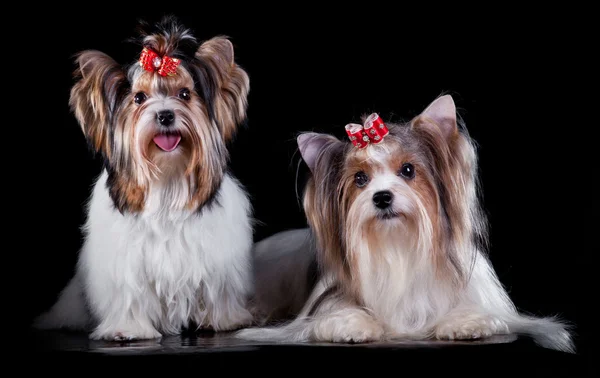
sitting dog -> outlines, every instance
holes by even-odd
[[[227,146],[246,117],[249,76],[235,61],[233,45],[226,37],[215,37],[201,43],[173,17],[166,17],[155,25],[141,24],[138,38],[140,53],[133,64],[125,68],[101,51],[82,51],[77,58],[76,81],[71,91],[70,106],[90,146],[103,157],[104,166],[95,183],[87,209],[88,215],[84,228],[85,240],[79,255],[76,272],[53,306],[35,320],[35,328],[89,330],[91,339],[121,340],[152,339],[180,333],[183,329],[194,326],[219,331],[236,329],[252,323],[247,301],[251,285],[250,256],[252,242],[251,206],[245,190],[227,169],[229,158]]]
[[[304,207],[310,229],[284,231],[259,242],[254,249],[256,282],[255,302],[260,314],[259,327],[242,330],[237,333],[238,338],[284,342],[324,341],[329,342],[362,342],[401,339],[476,339],[497,334],[519,333],[530,335],[542,346],[572,353],[573,347],[568,325],[557,318],[535,318],[519,313],[499,281],[486,254],[487,224],[479,202],[476,149],[464,126],[457,122],[455,103],[449,95],[436,99],[420,114],[407,123],[387,124],[375,113],[360,124],[346,125],[346,132],[351,142],[344,142],[330,135],[303,132],[297,139],[300,152],[311,173],[304,196]]]

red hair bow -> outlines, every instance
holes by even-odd
[[[345,126],[346,131],[349,138],[356,147],[361,148],[365,148],[371,143],[376,144],[380,143],[389,132],[388,128],[377,113],[373,113],[365,120],[365,126],[351,123]]]
[[[139,60],[141,66],[146,70],[152,72],[157,71],[158,74],[162,76],[172,76],[176,74],[176,70],[180,63],[179,59],[170,57],[165,55],[161,58],[156,52],[145,47],[144,47]]]

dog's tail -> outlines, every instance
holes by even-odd
[[[81,281],[76,274],[61,292],[56,302],[51,308],[34,319],[32,327],[40,330],[63,329],[62,328],[73,330],[86,330],[90,322],[90,316],[87,309]]]
[[[575,353],[575,347],[572,339],[571,326],[553,317],[538,318],[519,315],[511,319],[508,323],[511,332],[515,334],[521,334],[532,338],[537,345],[546,348],[569,353]],[[303,318],[298,318],[287,324],[280,326],[249,328],[239,331],[235,335],[235,337],[249,341],[281,343],[299,343],[309,341],[311,332],[310,320]]]
[[[238,331],[234,335],[234,337],[245,340],[250,341],[277,343],[303,343],[309,341],[311,332],[309,320],[301,317],[286,324],[274,326],[269,326],[252,328],[248,328]]]
[[[537,317],[520,314],[517,314],[510,317],[507,321],[510,331],[515,334],[519,334],[527,336],[533,339],[536,344],[542,347],[554,350],[570,353],[575,353],[575,348],[572,336],[573,325],[563,321],[556,317]]]

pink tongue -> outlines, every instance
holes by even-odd
[[[169,134],[160,134],[155,136],[153,140],[158,147],[165,151],[171,151],[175,149],[179,143],[181,139],[181,135]]]

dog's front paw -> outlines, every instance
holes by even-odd
[[[103,329],[103,327],[98,327],[95,331],[90,334],[90,339],[95,340],[118,341],[131,341],[140,340],[157,339],[163,337],[160,333],[154,329],[127,329],[123,328],[107,329]]]
[[[496,318],[482,315],[467,315],[462,317],[454,317],[443,322],[436,328],[436,338],[443,340],[459,340],[478,339],[490,336],[496,334],[508,333],[508,327],[506,323]]]
[[[384,334],[384,329],[377,321],[365,312],[360,310],[356,310],[340,314],[330,315],[318,320],[313,331],[313,338],[319,341],[327,341],[341,343],[358,343],[371,342],[381,340]]]

